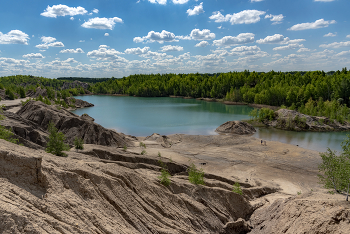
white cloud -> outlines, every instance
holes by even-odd
[[[68,49],[62,50],[58,53],[84,53],[84,51],[80,48],[76,48],[78,49]]]
[[[323,37],[335,37],[336,35],[336,33],[330,33],[332,32],[329,33],[324,35]]]
[[[71,19],[69,20],[72,20],[73,22],[74,18],[73,16],[69,18]]]
[[[260,2],[265,0],[251,0],[251,2]]]
[[[299,48],[301,48],[304,46],[301,44],[287,44],[289,45],[277,47],[273,48],[273,50],[287,50]]]
[[[83,15],[87,13],[87,12],[84,8],[79,6],[77,7],[69,7],[65,5],[60,4],[58,5],[53,5],[52,7],[48,6],[46,9],[41,15],[47,17],[51,17],[55,18],[58,16],[64,16],[69,15],[67,16]]]
[[[92,12],[97,14],[98,12],[99,14],[99,10],[97,9],[93,9],[93,11]]]
[[[125,53],[128,54],[134,54],[136,55],[145,54],[149,51],[150,47],[145,47],[141,49],[142,48],[138,47],[136,48],[129,48],[125,50]]]
[[[350,35],[347,35],[346,38],[350,38]]]
[[[306,48],[301,48],[297,51],[298,53],[303,52],[307,52],[312,51],[310,49]]]
[[[0,44],[23,44],[28,45],[29,36],[25,33],[19,30],[12,30],[6,34],[2,34],[4,33],[0,32]]]
[[[156,4],[154,3],[158,3],[164,5],[167,3],[167,0],[147,0],[150,2]]]
[[[168,45],[161,47],[161,51],[163,52],[176,51],[183,51],[183,47],[179,46]]]
[[[337,48],[350,46],[350,41],[346,41],[344,42],[336,42],[328,44],[322,44],[318,47],[325,48]]]
[[[214,40],[213,43],[214,46],[227,47],[228,47],[240,44],[244,44],[254,42],[254,36],[256,36],[252,33],[242,33],[237,36],[238,37],[226,36],[219,40]]]
[[[262,15],[266,13],[267,12],[255,10],[245,10],[238,13],[232,14],[234,15],[228,14],[225,16],[222,15],[221,12],[218,11],[213,13],[213,15],[209,17],[211,19],[218,23],[223,22],[227,22],[229,21],[232,25],[237,24],[249,24],[256,23],[260,21],[260,15]]]
[[[331,2],[336,0],[313,0],[316,2]]]
[[[174,4],[184,4],[188,2],[190,0],[172,0]]]
[[[109,33],[105,33],[104,36],[109,36]]]
[[[85,42],[85,40],[79,40],[80,44],[81,43]]]
[[[215,33],[211,33],[209,29],[203,29],[202,31],[198,29],[193,29],[191,32],[190,37],[194,40],[211,40],[215,38]]]
[[[274,22],[272,23],[273,25],[282,23],[282,22],[284,18],[285,17],[281,14],[277,15],[268,14],[270,15],[266,15],[265,18],[265,19],[268,18],[270,19],[270,21]]]
[[[122,19],[117,17],[109,18],[102,18],[96,17],[91,19],[90,19],[86,22],[84,22],[81,26],[85,28],[103,29],[107,29],[112,30],[114,27],[116,23],[123,23],[123,21]]]
[[[161,33],[153,31],[150,31],[147,36],[141,37],[136,37],[132,40],[137,43],[144,42],[157,42],[161,44],[165,42],[170,42],[179,41],[177,40],[176,39],[175,34],[164,30],[163,29]]]
[[[57,40],[55,39],[57,38],[43,36],[42,35],[41,39],[43,43],[48,44],[46,43],[51,43]]]
[[[198,5],[196,5],[193,9],[189,9],[185,12],[189,15],[187,16],[199,15],[200,13],[204,13],[205,11],[203,9],[203,2],[202,2]]]
[[[39,59],[46,58],[40,53],[29,53],[31,54],[27,54],[22,56],[23,58],[34,59]]]
[[[56,41],[56,38],[43,36],[42,35],[41,39],[43,43],[43,44],[36,45],[37,48],[42,49],[48,49],[50,47],[64,47],[64,44],[62,42]]]
[[[333,56],[339,57],[343,56],[347,56],[350,55],[350,50],[348,51],[343,51]]]
[[[314,22],[310,23],[303,23],[294,25],[290,28],[288,30],[296,31],[301,30],[311,29],[315,29],[327,27],[331,24],[335,24],[336,22],[335,20],[327,21],[326,21],[323,19],[319,19]]]
[[[115,60],[120,62],[124,62],[128,61],[126,59],[119,56],[117,56],[124,53],[117,51],[114,49],[108,49],[108,46],[104,45],[100,45],[98,50],[94,50],[87,53],[87,56],[91,58],[95,58],[98,60]]]
[[[257,46],[256,45],[252,46],[244,46],[236,47],[231,50],[231,52],[241,52],[254,51],[258,51],[262,50]]]
[[[209,45],[210,44],[206,41],[202,41],[198,43],[194,46],[197,47],[205,47]]]
[[[257,43],[262,44],[293,44],[305,41],[305,39],[296,39],[290,40],[289,37],[284,37],[283,35],[279,34],[273,34],[275,35],[265,37],[264,39],[260,39],[256,41]]]

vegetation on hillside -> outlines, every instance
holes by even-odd
[[[346,198],[347,202],[348,200],[350,185],[350,135],[347,135],[347,138],[341,143],[342,151],[338,156],[336,152],[328,148],[327,152],[320,153],[321,159],[322,157],[322,162],[319,166],[319,170],[321,173],[319,176],[320,182],[324,187],[332,190],[329,192],[345,193],[347,194]]]

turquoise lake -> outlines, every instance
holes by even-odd
[[[79,109],[72,111],[76,114],[81,115],[85,113],[94,118],[95,122],[107,128],[114,129],[129,135],[140,136],[147,136],[156,133],[163,135],[179,133],[198,135],[216,135],[215,129],[219,126],[227,121],[249,119],[248,113],[254,108],[238,105],[236,106],[213,102],[209,102],[192,99],[172,98],[168,97],[156,98],[148,98],[124,96],[97,96],[78,96],[78,98],[94,104],[94,107]],[[349,132],[297,132],[285,131],[268,128],[258,128],[253,137],[270,141],[279,141],[285,143],[297,145],[304,148],[316,150],[321,152],[326,151],[328,146],[334,150],[341,151],[340,144]]]

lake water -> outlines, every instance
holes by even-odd
[[[249,119],[248,113],[254,108],[246,106],[241,106],[225,105],[221,103],[201,101],[193,99],[171,98],[167,97],[157,98],[147,98],[123,96],[79,96],[78,98],[94,104],[94,107],[79,109],[72,111],[76,114],[81,115],[85,113],[94,118],[96,122],[104,127],[114,129],[129,135],[140,136],[147,136],[156,133],[163,135],[173,134],[178,133],[189,134],[212,135],[216,134],[215,129],[219,126],[227,121]],[[340,144],[349,132],[294,132],[268,128],[258,128],[254,136],[260,139],[278,141],[285,143],[297,145],[304,148],[311,149],[323,152],[329,147],[334,150],[341,151]]]

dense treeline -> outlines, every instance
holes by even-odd
[[[216,75],[210,76],[206,74],[167,74],[133,75],[119,79],[113,79],[103,82],[97,83],[90,88],[92,92],[98,94],[124,94],[148,97],[167,96],[171,95],[184,96],[224,99],[230,101],[282,106],[280,105],[300,107],[308,102],[310,98],[316,101],[321,98],[325,101],[339,100],[343,104],[350,105],[350,74],[345,67],[342,71],[333,72],[333,75],[328,75],[322,71],[307,72],[303,75],[299,72],[293,73],[273,72],[264,73],[248,72],[250,71],[222,73],[216,77]]]
[[[340,71],[333,71],[326,73],[322,71],[298,72],[279,72],[271,71],[266,73],[262,72],[252,72],[248,71],[211,74],[144,74],[132,75],[118,79],[91,78],[78,78],[87,81],[91,81],[89,91],[95,94],[119,94],[132,95],[144,97],[157,97],[174,95],[177,96],[187,96],[197,98],[213,98],[236,102],[240,102],[262,104],[276,106],[285,106],[299,111],[306,114],[328,116],[335,119],[339,115],[345,116],[344,119],[349,119],[347,106],[350,106],[350,74],[345,67]],[[47,79],[42,77],[22,76],[0,77],[0,86],[2,85],[9,89],[19,93],[38,86],[49,87],[49,89],[60,90],[64,82],[72,82],[74,78]],[[72,89],[68,91],[73,95],[83,94],[84,90],[76,89]]]
[[[76,80],[81,82],[90,83],[95,83],[102,82],[112,79],[117,79],[113,77],[111,78],[92,78],[76,77],[60,77],[58,78],[57,79],[57,80],[61,80],[72,81],[72,82]]]

